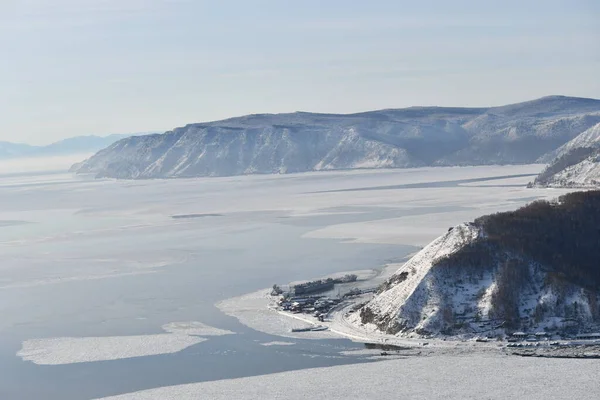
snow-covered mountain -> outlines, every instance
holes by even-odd
[[[571,193],[554,202],[537,202],[514,212],[497,214],[480,218],[474,222],[456,226],[427,246],[404,265],[380,287],[378,294],[351,317],[353,322],[369,329],[401,335],[448,334],[452,335],[471,334],[475,332],[504,333],[508,330],[536,330],[567,331],[600,326],[600,271],[597,262],[600,252],[600,191]]]
[[[389,144],[367,139],[352,130],[332,129],[327,132],[309,128],[301,129],[279,126],[256,129],[233,129],[229,127],[188,126],[163,135],[136,137],[118,142],[84,162],[73,167],[74,171],[81,173],[95,172],[98,177],[133,178],[216,176],[262,173],[284,173],[334,169],[355,168],[406,167],[419,164],[418,160],[413,160],[406,150]]]
[[[553,152],[554,157],[546,169],[537,177],[533,183],[535,186],[558,187],[596,187],[600,186],[600,122],[585,131]]]
[[[429,165],[457,165],[511,163],[529,163],[557,148],[600,121],[600,100],[555,96],[551,96],[532,101],[500,107],[480,108],[413,107],[405,109],[382,110],[348,115],[303,113],[252,115],[214,122],[191,124],[160,135],[151,135],[121,140],[71,169],[78,173],[92,173],[97,176],[128,179],[234,175],[260,173],[283,173],[333,169],[410,167]]]

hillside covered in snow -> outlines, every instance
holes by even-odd
[[[353,322],[367,328],[402,335],[423,335],[436,334],[459,335],[487,329],[489,334],[499,334],[517,330],[577,333],[600,326],[600,229],[600,191],[570,193],[552,202],[538,201],[513,212],[500,213],[479,218],[473,222],[456,226],[427,246],[404,265],[380,287],[375,297],[352,316]]]
[[[564,145],[555,152],[555,158],[551,160],[550,164],[536,179],[533,183],[534,186],[559,187],[600,187],[600,123],[598,123]]]
[[[304,113],[252,115],[214,122],[191,124],[163,134],[134,137],[121,140],[72,168],[73,172],[94,174],[99,177],[134,179],[301,172],[308,171],[362,168],[395,168],[437,165],[465,165],[531,163],[561,146],[596,124],[600,123],[600,100],[554,96],[527,102],[499,107],[477,108],[413,107],[343,115]]]
[[[552,162],[535,180],[530,186],[545,187],[560,187],[587,188],[600,187],[600,148],[584,147],[580,147],[572,150]]]
[[[600,148],[600,121],[565,144],[554,151],[540,158],[539,162],[550,163],[556,159],[565,155],[576,149],[585,147]]]

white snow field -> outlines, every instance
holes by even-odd
[[[86,362],[103,361],[164,354],[174,353],[207,340],[200,336],[217,336],[229,334],[233,334],[233,332],[212,327],[196,321],[170,323],[163,326],[164,334],[103,337],[66,337],[43,339],[34,339],[25,341],[17,355],[25,361],[30,361],[39,365],[59,365]]]
[[[530,400],[565,399],[597,399],[600,395],[600,386],[597,381],[598,360],[535,359],[503,356],[475,355],[471,356],[444,356],[416,357],[387,361],[294,371],[261,376],[173,386],[147,390],[106,398],[113,400],[150,400],[235,399],[239,400],[272,399],[298,400],[313,399],[419,399],[429,400],[442,399],[526,399]]]

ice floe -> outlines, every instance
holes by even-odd
[[[162,326],[162,329],[168,332],[176,334],[194,335],[201,336],[219,336],[223,335],[234,334],[234,332],[217,328],[195,321],[189,322],[173,322]]]
[[[278,341],[273,341],[271,342],[261,343],[261,345],[266,347],[273,346],[291,346],[296,344],[292,342]]]
[[[166,324],[162,327],[167,333],[144,335],[96,337],[66,337],[35,339],[24,341],[17,355],[25,361],[30,361],[39,365],[55,365],[114,360],[137,357],[175,353],[196,344],[209,340],[201,336],[216,336],[234,334],[233,332],[209,326],[200,322],[192,321],[188,322],[175,322]]]
[[[43,339],[34,339],[23,342],[22,349],[16,354],[26,361],[30,361],[39,365],[57,365],[110,360],[174,353],[178,352],[188,347],[208,340],[200,337],[177,334],[156,334],[150,335],[99,337],[67,337]]]

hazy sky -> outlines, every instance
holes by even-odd
[[[0,140],[42,144],[75,135],[121,133],[170,129],[184,124],[258,112],[316,111],[321,112],[349,112],[416,105],[496,105],[558,94],[600,98],[600,0],[413,1],[387,0],[229,0],[0,0]]]

